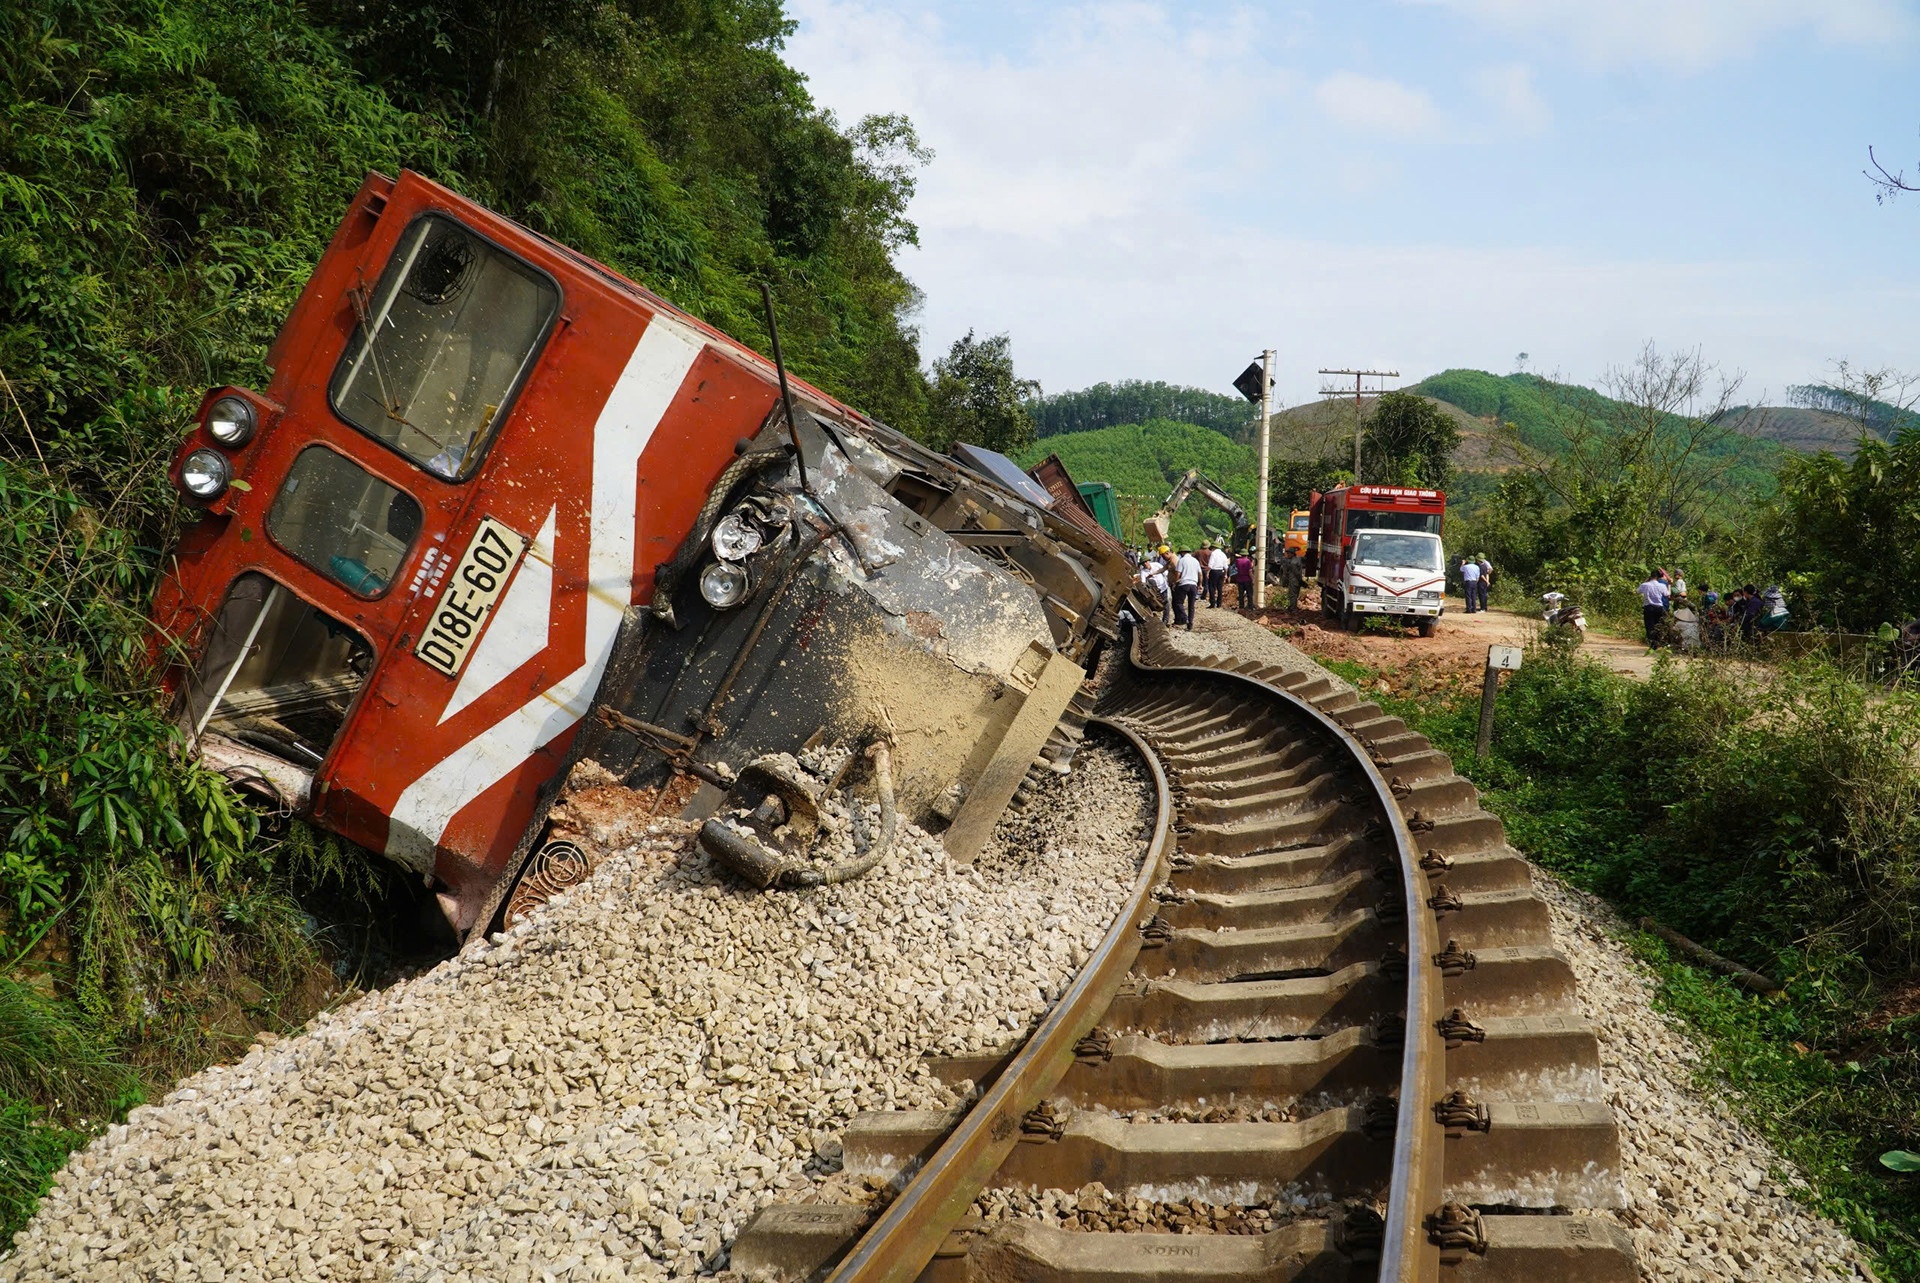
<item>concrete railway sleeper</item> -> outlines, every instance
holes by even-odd
[[[732,1268],[751,1279],[1123,1280],[1633,1280],[1638,1274],[1627,1234],[1606,1212],[1624,1205],[1614,1119],[1602,1100],[1596,1034],[1574,1011],[1574,982],[1522,860],[1446,757],[1396,719],[1325,679],[1247,663],[1202,668],[1167,647],[1157,631],[1142,636],[1094,716],[1135,744],[1159,790],[1158,827],[1132,897],[1074,985],[1029,1039],[997,1056],[950,1058],[932,1067],[951,1082],[976,1084],[974,1103],[954,1112],[861,1114],[842,1135],[846,1172],[886,1184],[884,1208],[824,1203],[767,1207],[733,1245]]]

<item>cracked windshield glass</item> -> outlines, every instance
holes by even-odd
[[[361,288],[351,295],[360,324],[336,371],[331,392],[334,407],[344,418],[444,479],[468,476],[484,450],[484,444],[533,359],[558,302],[558,292],[547,279],[450,220],[431,215],[416,222],[403,237],[373,299]]]

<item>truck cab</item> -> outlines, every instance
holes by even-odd
[[[1351,486],[1315,495],[1310,510],[1308,559],[1319,575],[1322,611],[1350,630],[1360,629],[1367,615],[1399,616],[1417,624],[1422,635],[1431,636],[1444,609],[1445,554],[1441,536],[1445,497],[1440,491],[1406,487]]]

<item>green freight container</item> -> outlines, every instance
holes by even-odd
[[[1076,483],[1078,491],[1091,509],[1100,525],[1117,539],[1126,542],[1121,531],[1117,503],[1113,486],[1105,482]]]

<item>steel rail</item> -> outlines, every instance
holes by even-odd
[[[1140,928],[1151,915],[1151,891],[1166,878],[1174,834],[1171,787],[1157,753],[1144,739],[1125,727],[1094,716],[1088,720],[1123,737],[1138,751],[1154,785],[1157,801],[1152,836],[1133,889],[1095,953],[1024,1045],[829,1277],[836,1283],[900,1283],[917,1278],[1022,1136],[1022,1120],[1064,1076],[1074,1059],[1075,1044],[1088,1034],[1111,1004],[1141,947]]]
[[[1350,750],[1389,820],[1399,859],[1408,933],[1405,1043],[1402,1059],[1392,1167],[1379,1278],[1397,1283],[1431,1283],[1440,1276],[1440,1250],[1427,1239],[1425,1216],[1439,1205],[1444,1183],[1444,1133],[1436,1126],[1430,1109],[1445,1093],[1445,1064],[1436,1030],[1443,998],[1443,974],[1433,958],[1440,950],[1437,921],[1427,903],[1426,878],[1391,786],[1357,738],[1332,716],[1282,687],[1244,673],[1196,665],[1149,665],[1136,658],[1136,664],[1159,675],[1188,674],[1214,681],[1230,680],[1253,686],[1295,708]]]

